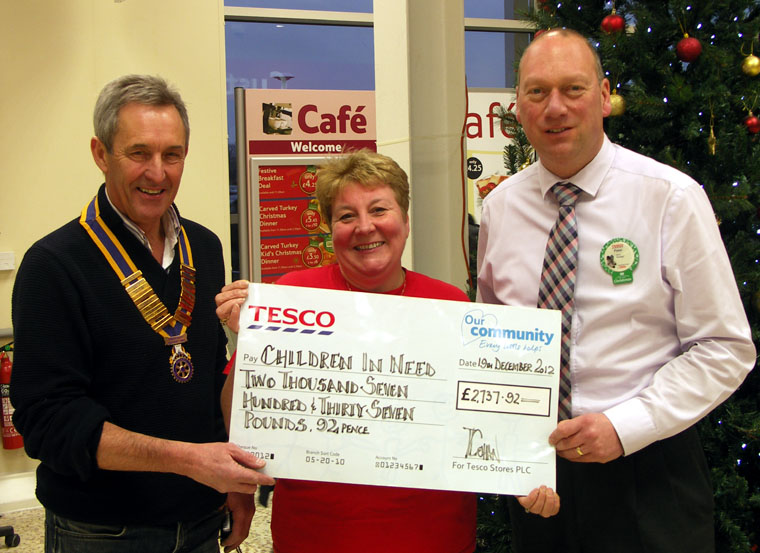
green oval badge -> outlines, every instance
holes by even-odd
[[[600,254],[600,260],[603,270],[612,276],[612,281],[615,285],[633,282],[633,272],[639,264],[639,253],[638,249],[634,243],[624,238],[616,238],[607,242],[603,247]]]

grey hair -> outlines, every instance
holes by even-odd
[[[185,130],[185,146],[188,145],[190,132],[188,115],[185,104],[178,91],[167,83],[163,78],[156,76],[132,74],[122,76],[106,84],[100,93],[95,106],[93,119],[95,136],[103,143],[107,152],[112,153],[113,141],[118,129],[118,118],[119,112],[126,104],[131,103],[154,106],[173,106],[177,109]]]

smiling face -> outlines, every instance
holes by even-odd
[[[105,176],[106,188],[110,199],[116,208],[139,226],[149,238],[154,238],[162,233],[161,218],[171,205],[178,191],[187,153],[185,131],[179,114],[174,106],[157,106],[129,103],[120,109],[117,130],[113,142],[113,151],[109,153],[99,139],[92,138],[91,147],[94,160]]]
[[[606,79],[599,79],[593,54],[582,37],[574,35],[564,35],[559,31],[550,31],[542,35],[526,51],[520,63],[520,78],[517,94],[516,114],[530,142],[546,168],[561,178],[571,177],[588,164],[600,150],[604,139],[603,119],[611,110],[609,83]]]
[[[332,233],[334,250],[342,273],[351,286],[365,291],[386,292],[401,286],[404,280],[401,258],[409,232],[409,223],[407,215],[398,205],[392,189],[387,184],[369,188],[356,184],[349,184],[340,191],[333,202],[332,217]]]

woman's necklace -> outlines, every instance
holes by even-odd
[[[398,295],[403,296],[405,292],[407,280],[406,282],[406,272],[407,271],[403,270],[403,281],[400,293],[396,295]],[[344,275],[344,280],[348,291],[364,291],[362,290],[357,290],[353,289],[348,281]]]

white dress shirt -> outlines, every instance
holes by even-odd
[[[558,204],[550,189],[557,181],[568,181],[583,189],[576,206],[579,248],[571,342],[572,414],[604,413],[614,425],[626,455],[688,428],[728,397],[754,366],[756,352],[732,271],[708,197],[697,182],[673,168],[613,144],[606,137],[600,153],[571,179],[559,179],[537,162],[503,182],[484,199],[478,249],[478,302],[535,307],[547,238],[557,216]],[[631,283],[614,285],[610,274],[604,271],[600,257],[604,245],[614,238],[626,238],[637,247],[640,258]]]
[[[162,268],[168,270],[174,259],[174,248],[178,241],[181,224],[176,210],[173,203],[162,217],[161,222],[165,233],[164,248],[162,259]],[[111,206],[120,217],[124,223],[126,227],[148,250],[152,252],[149,240],[143,230],[130,219],[115,207],[106,190],[106,196]]]

